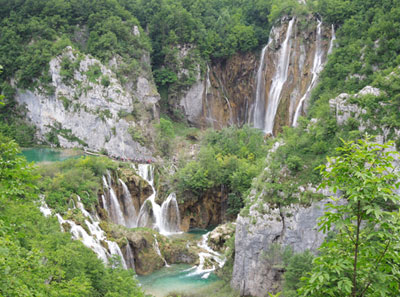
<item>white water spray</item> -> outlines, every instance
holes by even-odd
[[[125,214],[125,220],[126,224],[125,226],[129,228],[133,228],[136,227],[137,219],[137,212],[133,203],[132,197],[126,184],[120,179],[119,180],[123,190],[123,197],[122,201],[124,206]]]
[[[156,195],[156,191],[154,187],[154,169],[151,165],[145,164],[138,164],[138,174],[149,183],[153,191],[152,195],[144,202],[140,210],[137,223],[137,227],[150,227],[160,232],[161,234],[166,235],[174,234],[179,232],[180,217],[179,216],[179,210],[175,193],[171,194],[165,202],[161,206],[155,202]]]
[[[303,96],[300,100],[297,106],[294,116],[292,126],[296,127],[298,123],[298,119],[302,112],[304,103],[310,96],[313,89],[317,83],[319,75],[323,68],[323,60],[324,52],[322,46],[322,21],[318,20],[317,30],[316,35],[316,46],[313,64],[312,71],[311,69],[312,74],[312,78],[310,83],[306,91]]]
[[[288,73],[289,64],[291,48],[291,43],[290,38],[292,34],[293,25],[295,21],[294,17],[289,23],[287,28],[286,37],[282,45],[279,56],[279,60],[275,74],[271,85],[269,94],[268,99],[268,104],[265,116],[264,132],[272,135],[275,121],[275,118],[280,101],[280,96],[284,85],[287,79]]]
[[[334,42],[336,41],[336,37],[334,25],[332,23],[331,29],[332,35],[330,44],[328,52],[328,55],[332,53],[334,45],[335,45]]]
[[[224,266],[226,259],[220,254],[211,249],[208,245],[208,238],[211,232],[207,232],[209,233],[203,235],[201,240],[198,245],[198,247],[202,249],[204,251],[199,253],[199,264],[192,273],[188,274],[188,276],[198,275],[202,275],[201,278],[206,279],[208,278],[211,273],[211,272],[215,271],[217,267],[214,265],[210,268],[205,268],[206,262],[207,260],[211,260],[216,263],[219,268],[221,268]]]

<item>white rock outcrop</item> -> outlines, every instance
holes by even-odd
[[[46,141],[51,133],[56,136],[61,147],[84,147],[96,151],[105,150],[111,155],[127,158],[137,158],[150,157],[151,153],[147,148],[131,138],[132,130],[140,134],[149,118],[158,116],[156,107],[159,97],[154,85],[146,77],[139,77],[137,81],[136,90],[128,89],[123,87],[113,71],[102,64],[99,60],[79,53],[68,46],[61,55],[51,59],[49,71],[52,79],[50,86],[55,91],[50,95],[40,90],[18,90],[15,98],[18,103],[26,106],[28,119],[36,126],[39,139]],[[67,80],[62,74],[62,64],[66,59],[75,64],[72,77]],[[140,103],[142,120],[128,120],[126,116],[130,114],[137,108]],[[91,71],[97,71],[94,77]],[[143,116],[143,109],[148,114]]]

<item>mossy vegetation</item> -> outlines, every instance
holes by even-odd
[[[57,162],[46,164],[41,164],[36,170],[42,177],[38,184],[41,191],[45,198],[48,205],[57,212],[65,212],[69,207],[69,201],[77,195],[81,197],[82,201],[86,208],[91,209],[97,202],[97,196],[98,192],[101,188],[101,177],[105,174],[107,170],[117,170],[118,164],[107,158],[93,157],[84,157],[77,159],[71,159],[61,162]]]

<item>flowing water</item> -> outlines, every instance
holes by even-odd
[[[161,269],[147,276],[139,276],[137,277],[139,281],[146,293],[154,295],[156,297],[163,297],[172,292],[193,293],[196,289],[203,288],[213,283],[219,279],[213,272],[217,266],[223,265],[224,261],[220,254],[210,249],[207,244],[208,232],[210,230],[196,229],[197,230],[192,230],[187,233],[182,233],[176,236],[199,241],[198,245],[203,251],[199,254],[200,260],[200,266],[192,266],[184,264],[176,264],[165,266]],[[214,267],[208,268],[204,267],[206,258],[214,260]]]
[[[194,268],[189,265],[183,264],[178,264],[165,267],[150,275],[146,276],[139,276],[137,277],[139,281],[146,293],[154,295],[156,297],[163,297],[172,292],[180,292],[193,293],[197,289],[202,288],[213,283],[219,279],[216,275],[212,274],[206,279],[203,278],[199,275],[191,275],[191,273]]]
[[[104,232],[99,226],[100,222],[97,218],[92,216],[84,207],[79,196],[77,196],[78,201],[77,203],[77,207],[81,212],[85,218],[84,222],[88,228],[86,229],[71,220],[65,220],[59,213],[55,214],[63,231],[65,231],[66,225],[69,225],[68,230],[71,234],[73,239],[82,241],[81,242],[86,246],[94,251],[103,262],[108,263],[108,260],[111,256],[116,255],[120,257],[121,264],[126,270],[127,266],[122,253],[117,243],[116,242],[108,241]],[[45,216],[50,216],[51,211],[42,199],[40,210]],[[108,251],[101,243],[102,241],[106,243],[108,247]]]
[[[268,134],[273,134],[273,130],[275,121],[275,118],[280,101],[281,93],[288,76],[288,72],[290,56],[291,48],[291,40],[290,38],[292,34],[293,25],[295,21],[295,17],[289,22],[288,26],[285,39],[282,44],[281,49],[279,55],[278,64],[271,84],[270,91],[268,97],[268,103],[266,112],[265,116],[264,127],[264,132]]]
[[[133,203],[132,197],[126,184],[120,179],[119,180],[123,190],[123,195],[122,200],[124,207],[124,212],[126,227],[131,228],[132,228],[136,227],[137,219],[137,212]]]
[[[156,195],[156,191],[154,187],[154,167],[148,164],[138,164],[138,174],[149,183],[153,191],[151,195],[143,204],[140,210],[137,223],[137,227],[151,227],[164,235],[169,235],[179,233],[180,218],[178,205],[176,199],[176,195],[173,193],[165,200],[161,206],[155,202]]]
[[[273,39],[270,35],[270,40],[268,44],[262,49],[260,64],[258,70],[256,80],[256,95],[255,104],[252,111],[253,115],[248,118],[253,120],[253,125],[255,128],[262,129],[264,128],[265,108],[265,96],[264,92],[265,88],[265,80],[264,63],[267,49],[268,49]]]
[[[316,46],[312,70],[311,69],[312,74],[312,78],[310,83],[305,93],[298,103],[294,116],[292,126],[296,127],[297,125],[298,119],[301,114],[303,110],[304,101],[310,97],[311,93],[317,82],[320,73],[323,68],[323,61],[324,51],[322,45],[322,23],[319,19],[318,22],[316,36]]]

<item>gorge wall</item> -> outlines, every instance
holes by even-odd
[[[259,60],[253,53],[237,54],[225,61],[212,63],[202,76],[199,71],[196,83],[182,95],[179,105],[190,122],[201,127],[209,126],[219,129],[226,126],[235,125],[240,126],[247,123],[263,130],[267,133],[275,133],[285,126],[295,125],[299,116],[304,114],[307,108],[307,101],[322,69],[335,37],[333,28],[326,26],[320,21],[309,16],[308,18],[281,19],[271,30],[268,44],[263,48]]]

